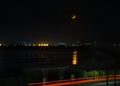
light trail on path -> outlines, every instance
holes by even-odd
[[[30,83],[26,86],[56,86],[69,85],[80,84],[87,83],[98,82],[102,81],[106,81],[106,76],[101,76],[97,77],[89,77],[89,79],[83,78],[77,78],[70,80],[72,79],[66,80],[61,80],[46,82],[42,82],[34,83]],[[120,80],[120,75],[115,75],[117,76],[112,75],[109,75],[108,80],[114,80],[114,77],[116,77],[116,80]]]

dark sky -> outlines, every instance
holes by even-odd
[[[114,27],[114,30],[112,26],[116,26],[115,23],[117,16],[115,13],[117,9],[113,6],[113,2],[101,0],[40,0],[37,2],[36,0],[28,1],[24,1],[26,0],[22,1],[10,1],[1,3],[0,24],[0,42],[20,42],[27,41],[31,42],[44,41],[67,41],[65,42],[74,41],[92,41],[107,42],[120,39],[119,38],[118,33],[119,35],[119,30]],[[76,15],[76,19],[74,20],[70,19],[72,15]]]

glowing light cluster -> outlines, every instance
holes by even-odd
[[[1,42],[0,45],[1,46],[2,46]]]
[[[72,64],[75,65],[77,64],[77,51],[73,51],[73,55]]]
[[[38,46],[49,46],[49,44],[47,43],[42,43],[38,44]]]

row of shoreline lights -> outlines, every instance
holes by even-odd
[[[49,46],[49,44],[47,43],[40,43],[36,44],[24,44],[24,46]],[[0,46],[6,46],[8,45],[1,44],[0,42]],[[15,46],[16,46],[16,45],[15,44]]]
[[[49,44],[47,43],[40,43],[36,44],[25,44],[25,46],[49,46]]]
[[[49,44],[47,43],[42,43],[38,44],[38,46],[49,46]]]

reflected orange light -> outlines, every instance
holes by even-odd
[[[77,51],[73,51],[73,55],[72,64],[75,65],[77,64]]]

